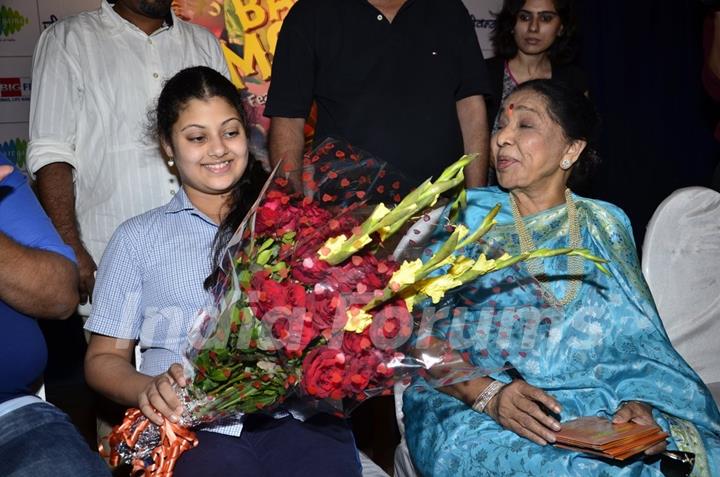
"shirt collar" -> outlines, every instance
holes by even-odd
[[[165,206],[164,214],[174,214],[183,211],[195,211],[194,207],[187,196],[187,195],[181,186],[178,191],[174,196],[170,202]]]
[[[106,0],[102,0],[100,16],[104,25],[112,34],[128,28],[136,30],[144,34],[139,28],[119,15],[113,8],[113,5]],[[169,13],[162,27],[151,34],[151,36],[170,29],[175,25],[177,18],[171,8]]]
[[[165,207],[164,213],[165,215],[176,214],[183,212],[188,212],[192,215],[194,215],[217,228],[217,224],[213,222],[210,218],[200,211],[196,209],[187,196],[185,192],[184,188],[180,187],[178,191],[173,198]]]

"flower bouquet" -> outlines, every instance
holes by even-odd
[[[198,443],[191,428],[238,418],[247,413],[271,412],[300,405],[318,412],[348,413],[355,405],[372,396],[391,393],[394,383],[416,373],[442,369],[442,384],[485,374],[457,357],[446,344],[419,347],[421,337],[413,313],[430,301],[437,304],[447,292],[486,274],[528,259],[562,254],[583,256],[602,268],[601,260],[580,249],[539,250],[515,256],[505,254],[491,259],[482,254],[473,259],[462,254],[466,246],[479,240],[493,225],[498,205],[476,230],[445,224],[452,230],[447,239],[429,251],[411,237],[404,248],[424,251],[425,258],[399,260],[393,253],[392,237],[407,229],[410,222],[429,220],[428,214],[443,194],[450,199],[449,209],[454,212],[464,205],[463,168],[474,158],[467,155],[446,169],[436,180],[427,180],[403,197],[401,182],[383,163],[336,141],[327,141],[306,158],[302,182],[311,187],[302,194],[294,193],[286,176],[273,177],[230,242],[221,265],[220,277],[207,305],[199,313],[190,332],[184,366],[190,383],[177,391],[187,410],[177,425],[166,420],[162,429],[150,423],[136,410],[129,410],[122,425],[115,428],[111,437],[111,464],[129,463],[147,475],[170,475],[178,455]]]

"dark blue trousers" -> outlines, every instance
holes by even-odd
[[[57,477],[72,476],[95,477],[110,477],[110,470],[97,453],[92,451],[70,421],[69,417],[57,408],[45,402],[37,402],[20,408],[5,415],[0,418],[0,475],[14,477]]]
[[[184,453],[179,460],[174,473],[174,477],[230,477],[234,476],[251,477],[361,477],[361,467],[352,432],[347,421],[327,414],[318,414],[303,422],[289,417],[278,419],[261,415],[249,415],[245,419],[241,437],[235,437],[204,431],[198,432],[199,443],[197,447]]]

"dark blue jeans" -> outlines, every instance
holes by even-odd
[[[99,455],[91,450],[70,421],[67,415],[55,407],[45,402],[27,405],[0,417],[0,475],[7,477],[57,477],[72,476],[95,477],[110,477],[110,471]]]
[[[321,413],[303,422],[288,417],[281,419],[258,415],[246,416],[241,436],[235,437],[204,431],[198,432],[199,443],[197,447],[188,451],[180,457],[174,473],[174,477],[231,477],[235,476],[250,477],[361,477],[361,467],[352,432],[346,420]]]

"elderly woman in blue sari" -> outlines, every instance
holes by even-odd
[[[419,378],[404,393],[406,438],[413,461],[422,476],[662,476],[666,449],[695,453],[696,461],[692,475],[720,475],[720,415],[705,385],[670,344],[640,271],[628,218],[620,209],[608,203],[579,197],[566,188],[570,177],[583,171],[595,159],[588,143],[598,120],[588,99],[547,80],[525,82],[505,101],[499,128],[491,140],[492,155],[500,186],[468,191],[468,205],[459,220],[473,229],[498,202],[502,207],[495,226],[475,252],[498,248],[513,254],[544,247],[581,247],[607,259],[607,276],[582,259],[559,257],[524,264],[518,269],[488,275],[452,297],[465,312],[448,314],[450,324],[438,320],[435,330],[477,368],[488,370],[485,376],[437,389]],[[655,423],[670,435],[667,440],[626,461],[612,461],[551,446],[564,421],[584,416],[602,416],[617,422]],[[504,368],[513,365],[515,380]]]

